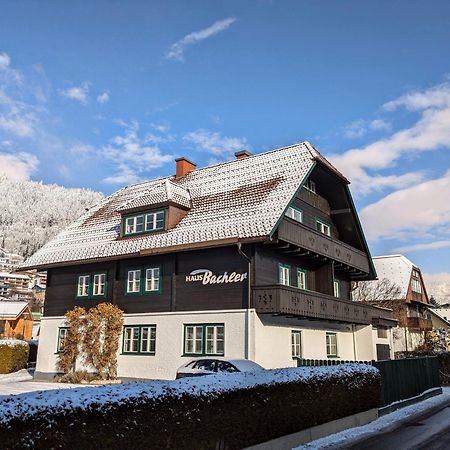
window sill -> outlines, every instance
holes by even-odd
[[[155,356],[156,354],[156,352],[123,352],[119,354],[120,356],[124,355],[125,356]]]
[[[203,354],[205,353],[199,354],[193,354],[185,353],[180,356],[182,357],[224,357],[224,354]]]

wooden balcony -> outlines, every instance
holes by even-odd
[[[279,285],[272,285],[270,286],[258,286],[252,288],[252,295],[253,305],[257,313],[264,314],[289,315],[295,316],[300,318],[317,319],[368,325],[380,319],[392,320],[391,312],[365,304],[337,298],[317,292],[298,289],[297,288]]]
[[[367,275],[370,271],[368,258],[365,253],[343,242],[334,239],[305,226],[288,218],[284,218],[281,223],[278,229],[278,239],[280,240],[329,258],[343,265],[356,269]]]
[[[430,319],[426,319],[421,317],[407,317],[407,327],[411,329],[423,331],[431,331],[433,327],[432,325],[432,321]]]

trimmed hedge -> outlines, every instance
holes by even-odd
[[[24,341],[14,339],[8,340],[0,340],[0,374],[8,374],[23,369],[27,367],[29,351],[29,345]]]
[[[338,367],[277,369],[262,372],[216,375],[166,382],[137,383],[97,388],[84,388],[18,396],[14,403],[0,402],[0,440],[3,448],[23,448],[108,449],[138,448],[167,449],[238,449],[253,445],[323,423],[377,407],[380,393],[380,378],[377,369],[367,366],[350,364]],[[39,403],[47,394],[52,396]]]

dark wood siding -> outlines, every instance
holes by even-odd
[[[207,269],[218,275],[235,272],[240,274],[248,271],[248,261],[239,254],[236,247],[221,248],[121,260],[100,264],[89,264],[50,269],[48,275],[48,282],[44,312],[44,316],[60,316],[75,306],[81,306],[88,308],[105,301],[116,304],[126,313],[164,312],[173,311],[235,309],[246,307],[248,299],[248,278],[241,282],[202,285],[199,281],[190,282],[185,280],[192,270]],[[161,268],[161,291],[142,295],[125,295],[125,288],[128,271],[134,269],[142,269],[158,266]],[[77,284],[79,275],[99,272],[107,272],[107,294],[105,298],[93,299],[81,299],[76,297]]]

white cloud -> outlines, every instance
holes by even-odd
[[[5,53],[0,53],[0,70],[3,70],[7,69],[10,65],[10,60],[11,62],[9,55]]]
[[[60,89],[59,92],[61,96],[71,100],[77,101],[83,105],[87,104],[89,100],[89,86],[87,82],[85,82],[79,86],[73,86],[69,88],[65,89]]]
[[[344,136],[351,139],[361,138],[365,135],[370,131],[386,131],[390,130],[391,126],[389,122],[385,120],[381,119],[376,119],[371,121],[361,120],[357,120],[351,123],[345,127],[344,132]]]
[[[236,20],[233,16],[225,19],[214,22],[212,25],[204,29],[190,33],[185,36],[180,40],[171,45],[167,51],[165,57],[168,59],[179,61],[184,61],[184,52],[186,47],[197,43],[228,29]]]
[[[5,174],[10,179],[16,181],[21,181],[28,180],[30,177],[36,170],[39,163],[38,159],[33,154],[23,152],[13,154],[7,153],[0,153],[0,173]]]
[[[382,171],[394,167],[400,158],[411,157],[420,153],[443,149],[450,149],[450,83],[444,83],[426,90],[406,95],[386,104],[385,109],[393,110],[402,107],[420,114],[419,118],[411,127],[400,130],[387,137],[360,148],[351,149],[340,155],[331,155],[330,158],[334,163],[353,183],[353,192],[357,195],[365,195],[374,190],[388,187],[397,189],[419,181],[424,177],[420,172],[408,173],[400,176],[384,175]]]
[[[447,241],[435,237],[439,235],[445,235],[449,231],[450,217],[450,170],[443,177],[418,184],[414,186],[399,190],[390,194],[376,202],[365,207],[360,211],[360,216],[369,239],[397,239],[410,240],[432,236],[435,240]],[[412,242],[408,247],[416,245]]]
[[[450,273],[446,272],[442,272],[440,273],[431,274],[427,273],[423,273],[424,280],[427,292],[429,296],[433,296],[438,303],[442,304],[450,302]]]
[[[199,129],[188,133],[183,136],[183,140],[191,143],[195,145],[197,149],[208,152],[222,160],[226,159],[233,155],[234,152],[246,149],[250,148],[249,147],[245,138],[229,137],[220,135],[221,133],[203,129]]]
[[[101,104],[107,103],[109,101],[110,97],[109,98],[109,93],[105,91],[106,92],[104,92],[97,96],[97,102]]]
[[[450,248],[450,240],[440,240],[442,241],[437,241],[426,243],[422,243],[404,246],[393,249],[393,252],[399,253],[408,252],[415,252],[420,251],[435,250],[445,248]]]
[[[129,184],[141,181],[143,175],[153,169],[161,167],[168,162],[173,160],[174,156],[169,154],[163,154],[158,146],[153,144],[151,139],[139,137],[139,125],[136,121],[126,126],[124,134],[113,137],[108,145],[101,148],[98,153],[102,157],[112,162],[117,169],[117,173],[105,178],[103,182],[114,184]]]

